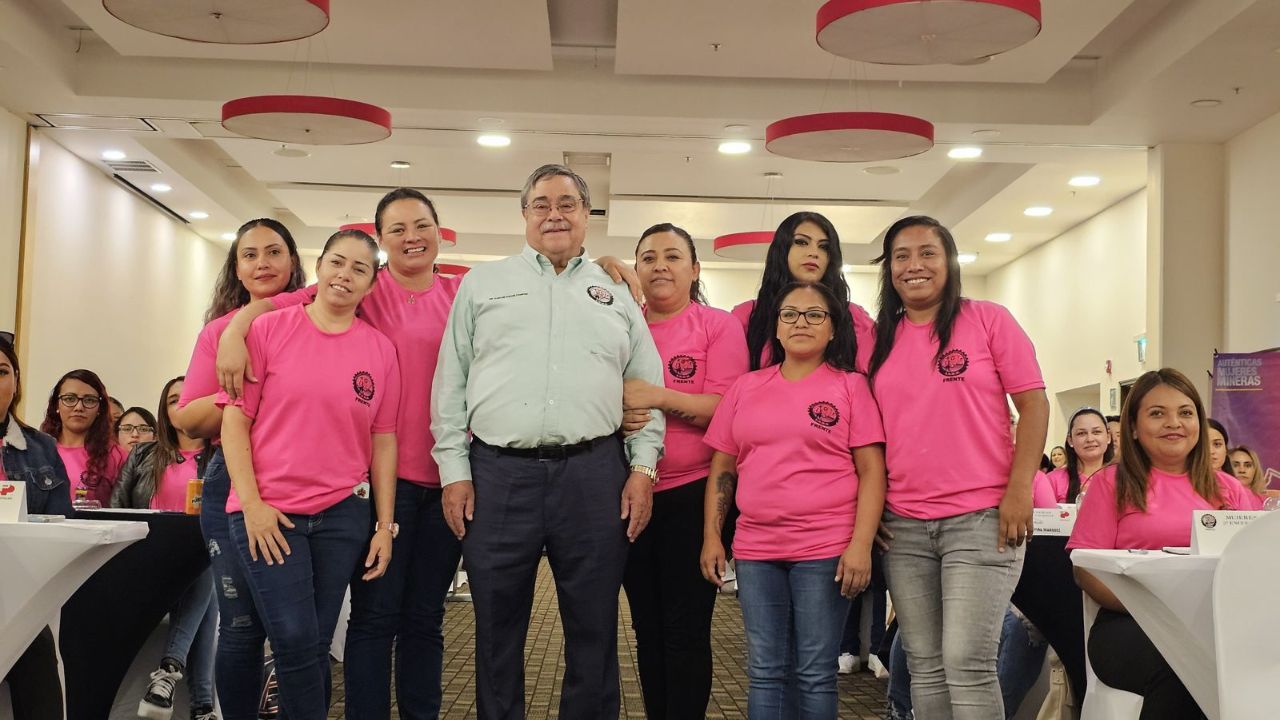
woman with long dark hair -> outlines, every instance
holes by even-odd
[[[113,424],[113,430],[117,443],[125,450],[126,454],[132,451],[139,443],[155,441],[157,424],[156,420],[150,411],[136,405],[125,410]]]
[[[1226,428],[1221,422],[1209,417],[1208,422],[1210,463],[1213,468],[1228,474],[1233,474],[1232,468],[1228,455],[1228,449],[1230,445],[1230,438]]]
[[[836,675],[841,631],[850,598],[868,587],[871,571],[871,549],[883,503],[885,472],[880,416],[864,375],[855,371],[853,328],[844,303],[823,283],[795,283],[780,288],[767,312],[776,318],[772,344],[781,362],[741,376],[724,395],[704,439],[714,451],[705,501],[701,565],[704,578],[720,587],[724,578],[726,553],[720,538],[730,502],[736,498],[740,513],[733,543],[748,651],[748,713],[752,718],[798,716],[820,720],[837,716]]]
[[[1022,546],[1032,530],[1033,483],[1047,431],[1048,402],[1033,345],[1009,312],[997,304],[963,298],[957,248],[950,232],[933,218],[915,215],[895,222],[886,233],[880,262],[880,299],[876,343],[869,367],[872,388],[880,405],[887,443],[888,486],[883,524],[887,538],[886,573],[911,673],[913,705],[918,717],[995,718],[1004,713],[995,660],[1002,623],[1023,564]],[[1011,397],[1019,417],[1016,440],[1011,436],[1007,398]]]
[[[214,720],[214,654],[217,613],[211,570],[206,569],[190,585],[171,610],[168,637],[159,667],[151,673],[149,684],[139,705],[138,717],[168,720],[173,710],[175,684],[185,677],[190,691],[192,720]],[[189,482],[203,477],[212,448],[203,439],[191,437],[171,423],[182,392],[183,376],[168,381],[162,389],[153,441],[138,443],[130,453],[111,498],[111,507],[185,512]],[[126,411],[121,422],[127,422],[131,412]]]
[[[768,308],[773,307],[782,288],[795,282],[819,283],[828,288],[851,317],[857,370],[865,372],[875,337],[874,322],[862,307],[849,301],[849,288],[843,274],[843,260],[838,233],[832,223],[824,216],[816,212],[802,211],[790,215],[780,223],[769,246],[757,298],[735,306],[731,313],[741,321],[746,331],[750,368],[754,370],[780,362],[782,357],[774,330],[776,318],[768,317]]]
[[[1170,368],[1144,373],[1134,384],[1121,411],[1121,460],[1095,475],[1084,498],[1067,548],[1158,550],[1163,547],[1190,545],[1192,511],[1223,509],[1252,510],[1259,506],[1258,498],[1210,461],[1210,430],[1197,389],[1182,373]],[[1077,567],[1074,571],[1079,587],[1101,606],[1090,632],[1088,654],[1097,678],[1111,687],[1143,695],[1141,720],[1192,720],[1206,717],[1179,678],[1114,593],[1088,571]]]
[[[1079,495],[1085,492],[1090,478],[1103,467],[1112,462],[1115,454],[1105,416],[1099,411],[1090,407],[1081,407],[1074,412],[1068,422],[1067,436],[1063,447],[1066,455],[1065,464],[1049,473],[1048,479],[1058,503],[1077,503]]]
[[[96,374],[86,369],[76,369],[63,375],[50,392],[45,417],[40,430],[56,439],[58,451],[70,479],[70,495],[74,501],[100,507],[108,505],[121,468],[126,458],[126,452],[114,441],[107,403],[108,394],[104,385]]]
[[[14,412],[21,399],[21,382],[19,361],[13,345],[14,335],[0,331],[0,480],[25,483],[27,513],[70,516],[73,512],[67,487],[69,482],[53,438],[23,423]],[[32,720],[63,720],[63,699],[55,643],[50,629],[46,626],[37,636],[0,681],[8,684],[14,717]]]
[[[215,679],[224,720],[256,720],[260,703],[265,632],[249,591],[243,567],[234,554],[225,508],[231,484],[219,443],[222,412],[214,403],[219,387],[214,364],[221,334],[245,300],[265,298],[303,286],[304,277],[295,241],[286,227],[272,218],[247,221],[238,231],[221,270],[206,318],[211,318],[198,335],[172,422],[190,436],[206,438],[217,448],[205,469],[200,525],[209,549],[219,615],[218,639],[215,657]]]
[[[657,467],[652,520],[630,549],[623,584],[629,601],[636,640],[639,673],[647,716],[653,720],[704,718],[712,683],[711,624],[716,592],[714,587],[703,580],[699,567],[702,539],[704,499],[712,452],[702,438],[725,390],[747,370],[744,334],[738,322],[726,312],[707,306],[699,281],[700,266],[692,236],[678,226],[663,222],[646,230],[635,248],[636,269],[645,293],[644,314],[666,370],[661,387],[637,378],[624,381],[624,414],[662,411],[667,419],[664,454]]]

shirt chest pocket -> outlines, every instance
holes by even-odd
[[[43,466],[38,468],[20,470],[10,476],[13,480],[24,482],[30,491],[50,492],[63,485],[63,480],[59,477],[52,466]]]

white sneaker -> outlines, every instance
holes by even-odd
[[[870,654],[868,660],[867,666],[877,679],[887,679],[889,675],[888,671],[883,665],[879,658],[874,654]]]
[[[846,675],[858,672],[861,667],[860,658],[850,653],[844,653],[838,656],[838,665],[837,672],[842,675]]]

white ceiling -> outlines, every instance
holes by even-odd
[[[211,217],[190,221],[193,230],[215,241],[248,218],[271,214],[287,222],[305,246],[315,249],[339,223],[369,219],[378,198],[391,186],[420,186],[437,201],[443,225],[456,229],[461,240],[448,257],[472,260],[516,252],[523,240],[517,193],[533,167],[570,158],[592,182],[594,205],[608,214],[592,222],[591,253],[629,255],[640,230],[661,220],[682,223],[694,234],[708,259],[715,234],[768,228],[796,208],[818,209],[834,219],[851,263],[867,262],[884,227],[905,213],[932,213],[953,228],[962,249],[981,253],[968,273],[985,274],[1145,187],[1147,147],[1164,142],[1222,142],[1280,110],[1280,3],[1275,0],[1044,0],[1044,29],[1034,41],[980,65],[882,68],[833,58],[814,43],[814,13],[822,0],[470,0],[334,0],[331,25],[312,40],[256,47],[203,45],[151,35],[123,24],[104,11],[100,0],[10,0],[0,3],[0,104],[35,124],[106,125],[141,129],[56,129],[41,131],[109,173],[99,154],[110,147],[156,166],[160,173],[120,173],[145,193],[157,181],[174,188],[154,198],[180,216],[199,209]],[[376,103],[391,109],[395,128],[390,140],[358,147],[309,147],[306,158],[280,157],[278,144],[229,136],[218,123],[222,102],[243,95],[306,91]],[[893,174],[870,174],[866,165],[811,163],[774,156],[762,149],[765,125],[784,116],[847,108],[919,114],[935,122],[937,147],[918,157],[882,164]],[[513,138],[509,148],[488,150],[474,143],[480,130],[504,131]],[[755,148],[744,156],[721,155],[715,149],[724,138],[749,139]],[[951,160],[946,151],[960,144],[981,144],[985,154],[975,161]],[[1096,188],[1070,188],[1065,182],[1078,173],[1102,177]],[[1033,203],[1055,208],[1047,218],[1027,218],[1021,211]],[[995,230],[1014,233],[1009,243],[989,244],[982,238]],[[1223,100],[1215,109],[1189,106],[1200,97]],[[409,170],[390,169],[393,159],[411,162]]]

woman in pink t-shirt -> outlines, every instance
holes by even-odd
[[[1105,468],[1093,478],[1081,506],[1067,549],[1158,549],[1168,546],[1186,546],[1190,544],[1192,511],[1215,509],[1258,509],[1259,501],[1234,478],[1210,465],[1209,428],[1200,398],[1193,384],[1179,371],[1166,368],[1145,373],[1135,382],[1123,407],[1121,419],[1121,462]],[[1088,571],[1077,567],[1074,571],[1078,585],[1101,606],[1089,637],[1089,658],[1098,679],[1108,686],[1145,696],[1140,717],[1144,720],[1202,719],[1206,717],[1178,677],[1113,592]]]
[[[49,396],[45,417],[39,429],[56,439],[58,452],[67,470],[72,500],[93,507],[105,507],[109,505],[111,494],[127,454],[114,440],[106,399],[108,395],[104,384],[94,372],[79,368],[67,373],[58,380]]]
[[[392,555],[396,459],[396,421],[401,388],[395,348],[386,337],[355,315],[356,307],[373,286],[378,268],[377,243],[362,231],[348,230],[331,235],[317,263],[316,301],[257,319],[247,338],[250,357],[259,378],[234,402],[221,392],[217,402],[224,407],[222,443],[234,490],[226,503],[232,539],[248,572],[250,589],[272,645],[281,700],[290,719],[321,720],[327,715],[330,686],[328,652],[347,586],[360,563],[364,582],[381,578]]]
[[[836,718],[836,665],[848,601],[868,586],[871,570],[871,547],[882,508],[885,483],[880,415],[864,376],[854,371],[853,327],[844,304],[824,284],[798,283],[783,287],[770,310],[781,363],[739,377],[724,396],[704,437],[714,451],[705,502],[701,568],[706,580],[721,586],[727,557],[720,538],[730,502],[736,501],[740,511],[733,543],[748,651],[750,717],[781,717],[798,713],[804,718]]]
[[[1066,463],[1047,475],[1058,503],[1077,503],[1079,496],[1085,492],[1092,476],[1105,466],[1113,461],[1114,455],[1110,434],[1105,417],[1100,411],[1090,407],[1081,407],[1074,412],[1069,421],[1065,443]]]
[[[140,702],[139,714],[145,717],[163,716],[173,712],[176,683],[186,678],[189,691],[192,718],[210,718],[214,712],[214,655],[216,628],[218,617],[211,570],[206,568],[183,593],[170,611],[170,629],[159,667],[151,673],[149,684]],[[111,498],[112,507],[184,512],[189,481],[203,476],[212,448],[205,440],[191,437],[173,425],[172,419],[182,392],[183,380],[181,376],[167,382],[161,393],[153,442],[139,442],[130,453]],[[127,411],[121,420],[126,422],[131,414]]]
[[[703,435],[725,390],[747,370],[745,337],[739,322],[726,312],[708,306],[702,293],[696,248],[688,232],[666,222],[647,229],[636,247],[636,269],[645,293],[644,313],[666,371],[662,387],[637,379],[627,380],[624,387],[624,427],[645,423],[654,407],[667,417],[664,454],[658,465],[651,521],[630,549],[624,581],[636,637],[639,673],[647,714],[653,718],[703,718],[709,698],[712,672],[711,625],[716,589],[703,580],[699,566],[702,538],[704,497],[713,449],[703,443]]]
[[[865,372],[874,340],[874,324],[868,313],[859,305],[849,301],[849,288],[843,274],[843,261],[839,236],[833,224],[824,216],[816,212],[802,211],[788,216],[780,224],[768,249],[759,291],[756,299],[743,302],[732,309],[731,314],[741,322],[745,329],[751,370],[779,363],[781,355],[774,336],[775,318],[769,316],[768,309],[774,306],[781,288],[793,282],[821,283],[830,289],[842,306],[847,308],[853,321],[856,369]]]
[[[997,718],[1005,712],[996,671],[997,645],[1005,612],[1022,569],[1024,542],[1032,530],[1033,483],[1047,432],[1048,403],[1032,343],[1007,310],[996,304],[962,298],[958,252],[950,232],[933,218],[914,216],[897,221],[886,232],[881,263],[877,340],[868,368],[885,428],[888,486],[883,524],[888,542],[886,573],[912,677],[912,702],[918,717]],[[1007,396],[1018,411],[1016,446],[1010,431]]]
[[[240,227],[218,275],[204,328],[198,333],[176,409],[172,415],[174,425],[191,436],[209,439],[216,448],[205,469],[200,525],[209,550],[212,573],[218,578],[216,595],[219,618],[215,664],[219,703],[224,720],[257,720],[262,689],[262,667],[266,634],[252,599],[242,564],[233,552],[226,509],[231,484],[219,442],[223,411],[214,403],[219,389],[214,362],[222,331],[242,306],[251,301],[270,297],[280,292],[294,290],[306,283],[294,238],[285,226],[272,218],[250,220]]]

